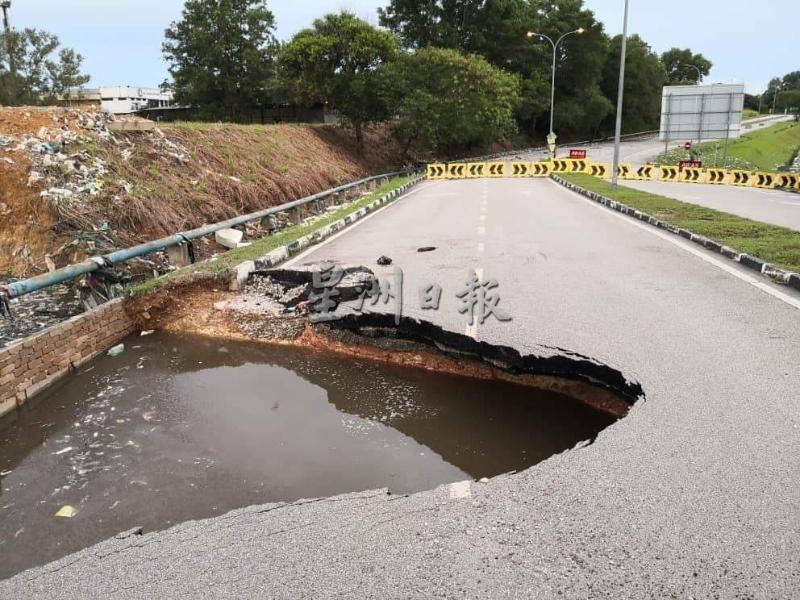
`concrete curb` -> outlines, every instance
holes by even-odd
[[[779,283],[800,291],[800,274],[778,268],[754,256],[739,252],[706,237],[678,227],[632,208],[626,205],[571,183],[554,174],[550,178],[561,185],[607,207],[689,240],[707,249],[722,255]]]
[[[253,271],[266,269],[276,266],[305,249],[320,242],[394,200],[411,188],[426,179],[424,175],[415,178],[396,189],[383,195],[369,204],[346,216],[285,245],[281,246],[254,260],[246,261],[235,266],[230,269],[230,291],[239,291],[244,285]]]

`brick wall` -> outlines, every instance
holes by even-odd
[[[78,315],[0,350],[0,417],[10,412],[69,373],[117,343],[134,330],[134,325],[124,309],[124,299],[117,299],[89,312]]]

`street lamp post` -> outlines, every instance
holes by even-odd
[[[781,85],[777,85],[779,86],[776,86],[773,98],[773,102],[771,114],[775,115],[776,105],[776,101],[778,96],[781,91]]]
[[[615,138],[612,171],[612,188],[617,189],[621,133],[624,83],[626,55],[627,34],[628,26],[629,0],[625,0],[623,31],[621,43],[621,51],[619,75],[617,106],[615,130]]]
[[[555,139],[554,128],[554,95],[557,51],[559,44],[568,36],[572,34],[581,34],[585,31],[582,27],[572,31],[568,32],[559,37],[555,42],[548,36],[544,34],[531,31],[527,33],[528,38],[537,37],[545,39],[552,45],[553,49],[551,87],[550,127],[549,132],[553,140]],[[553,147],[552,154],[555,159],[555,150]]]
[[[8,15],[8,11],[11,6],[11,0],[0,0],[0,8],[2,8],[3,16],[3,25],[6,38],[6,50],[8,55],[9,69],[12,76],[12,80],[15,73],[15,68],[12,45],[10,25]]]
[[[703,75],[699,68],[697,66],[689,64],[687,64],[683,66],[685,66],[694,69],[698,74],[698,78],[695,84],[699,85],[701,79],[702,79]]]

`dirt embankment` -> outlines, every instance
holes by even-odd
[[[0,276],[28,276],[93,255],[278,204],[398,166],[398,151],[384,127],[367,131],[364,153],[358,152],[351,132],[338,126],[290,125],[168,124],[144,132],[112,132],[117,117],[72,109],[0,107]]]

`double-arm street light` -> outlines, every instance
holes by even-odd
[[[555,140],[554,127],[554,92],[557,54],[557,50],[562,41],[568,36],[574,34],[581,34],[585,32],[584,28],[580,28],[566,33],[559,37],[555,42],[548,36],[541,33],[530,31],[526,34],[528,38],[538,37],[546,40],[552,45],[553,49],[552,69],[551,88],[550,126],[549,130],[551,139]]]
[[[698,78],[695,83],[699,85],[700,81],[703,77],[703,75],[701,71],[697,66],[689,64],[686,64],[685,67],[691,68],[695,70],[698,74]]]

